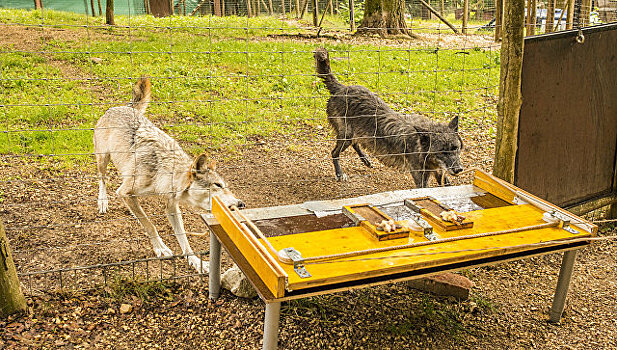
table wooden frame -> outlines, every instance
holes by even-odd
[[[225,248],[233,260],[244,273],[266,305],[264,332],[263,349],[276,349],[278,340],[278,327],[280,316],[280,302],[361,288],[416,279],[451,271],[456,271],[469,268],[490,265],[558,252],[564,252],[563,258],[555,294],[550,312],[550,320],[555,323],[559,322],[565,305],[565,301],[571,278],[577,250],[588,245],[588,241],[578,240],[574,242],[561,241],[549,246],[538,246],[528,250],[510,252],[476,259],[456,261],[441,265],[346,281],[331,284],[288,291],[270,287],[283,284],[264,280],[255,265],[256,261],[264,264],[265,268],[271,269],[274,278],[285,278],[286,274],[270,256],[250,256],[255,245],[261,244],[254,236],[243,242],[234,241],[217,220],[206,215],[201,216],[210,229],[210,260],[209,293],[211,299],[219,298],[220,291],[220,265],[221,245]],[[511,203],[515,202],[517,194],[524,195],[527,199],[532,199],[543,205],[574,218],[586,227],[590,228],[588,237],[596,234],[597,227],[581,218],[576,217],[553,205],[529,194],[484,172],[476,172],[474,185],[497,196],[501,199]],[[285,212],[289,215],[300,215],[305,212],[298,206],[282,207],[281,212]],[[262,215],[272,217],[273,213],[269,212]],[[247,255],[247,247],[242,244],[250,245]],[[440,189],[428,189],[436,191]]]

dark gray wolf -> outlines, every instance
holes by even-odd
[[[94,130],[94,142],[99,182],[98,208],[100,213],[106,213],[108,206],[108,201],[106,189],[106,172],[109,161],[113,161],[123,182],[116,192],[144,228],[157,256],[172,256],[172,252],[161,239],[156,229],[143,210],[138,201],[139,196],[161,196],[167,199],[166,212],[183,254],[188,256],[189,264],[201,273],[208,271],[208,264],[202,264],[201,260],[194,255],[187,239],[179,206],[181,203],[209,211],[211,196],[218,195],[226,205],[244,206],[227,187],[223,179],[215,170],[215,162],[209,161],[205,153],[192,159],[175,140],[155,126],[144,114],[150,99],[150,80],[142,77],[133,88],[133,102],[128,106],[110,108],[98,121]]]
[[[432,174],[440,185],[450,185],[445,172],[454,176],[463,170],[460,161],[460,154],[463,144],[458,132],[458,116],[452,119],[448,124],[436,122],[416,114],[406,115],[393,110],[375,94],[363,86],[347,86],[339,83],[331,71],[328,50],[319,47],[314,54],[318,76],[323,80],[331,95],[327,104],[327,117],[336,134],[337,139],[332,155],[337,180],[344,181],[348,177],[342,170],[339,163],[340,154],[351,145],[366,166],[371,167],[370,161],[362,149],[366,149],[385,165],[402,169],[411,172],[417,187],[426,187]]]

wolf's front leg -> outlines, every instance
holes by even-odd
[[[430,174],[429,172],[422,170],[412,170],[412,176],[414,180],[417,189],[418,188],[423,188],[428,187],[428,181]]]
[[[437,170],[433,172],[433,174],[439,186],[451,186],[451,184],[446,174],[447,172],[444,170]]]
[[[194,254],[192,249],[190,246],[184,227],[182,216],[179,207],[178,201],[174,199],[170,199],[167,204],[167,212],[168,218],[182,251],[183,255],[186,255],[190,266],[196,269],[198,273],[208,273],[209,270],[208,263],[203,261]]]
[[[133,194],[127,194],[124,190],[124,183],[117,191],[118,195],[122,198],[131,212],[138,220],[146,232],[147,235],[150,239],[157,257],[169,256],[173,255],[172,251],[167,247],[160,237],[155,227],[144,212],[137,199]]]
[[[332,156],[333,164],[335,168],[335,173],[337,181],[347,181],[348,177],[343,171],[339,163],[340,153],[347,149],[351,145],[351,141],[346,139],[337,139],[337,142],[331,154]]]

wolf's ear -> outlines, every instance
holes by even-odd
[[[215,169],[215,161],[213,160],[208,160],[208,156],[204,153],[203,153],[198,156],[195,159],[191,170],[193,174],[199,173],[203,174],[209,171],[214,171]]]
[[[416,131],[421,144],[423,150],[429,150],[431,141],[430,136],[431,132],[427,129],[422,128],[417,126],[415,126]]]
[[[459,122],[459,118],[460,117],[456,116],[450,122],[448,126],[451,129],[457,132],[458,132]]]

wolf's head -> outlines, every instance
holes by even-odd
[[[449,174],[456,175],[461,172],[463,168],[460,162],[460,154],[463,147],[463,142],[458,132],[459,120],[457,115],[447,124],[443,123],[435,124],[425,128],[417,126],[415,127],[419,135],[420,143],[424,152],[428,153],[427,159],[439,168],[446,169]]]
[[[189,184],[187,188],[182,194],[181,200],[194,207],[206,210],[211,210],[211,198],[217,195],[226,206],[230,206],[234,205],[241,209],[245,207],[243,202],[235,197],[233,193],[228,188],[223,178],[216,171],[215,166],[215,162],[208,160],[207,154],[201,154],[195,158],[189,171]]]

